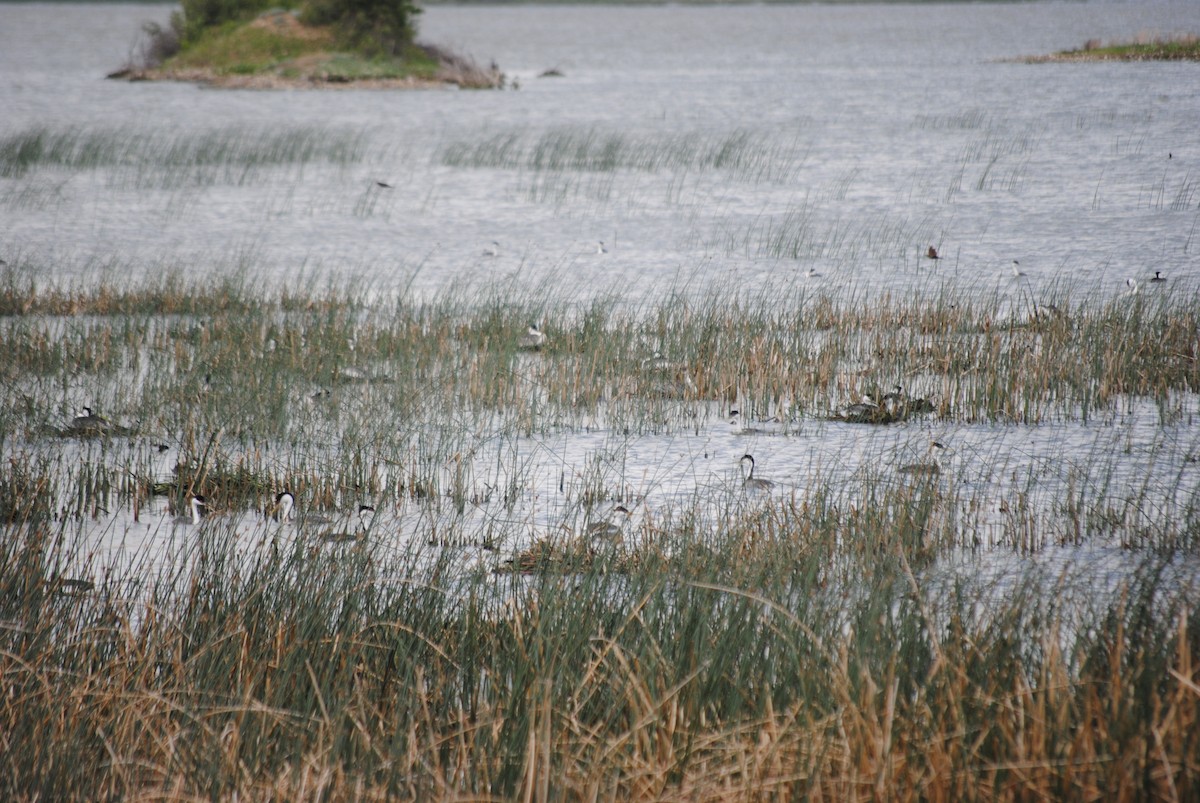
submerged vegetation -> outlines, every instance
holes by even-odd
[[[999,426],[1106,419],[1135,395],[1157,402],[1163,429],[1196,415],[1198,299],[1150,294],[1012,310],[948,294],[931,301],[812,295],[799,290],[572,304],[548,290],[530,297],[499,287],[452,291],[432,300],[299,286],[276,291],[238,276],[197,284],[172,275],[138,285],[44,285],[31,265],[16,264],[0,278],[0,350],[4,350],[0,482],[0,661],[6,686],[0,708],[9,769],[0,784],[5,798],[230,797],[717,799],[924,797],[1192,797],[1200,787],[1200,659],[1194,562],[1200,528],[1189,459],[1159,448],[1159,460],[1178,460],[1178,474],[1126,490],[1113,463],[1093,460],[1044,490],[1033,474],[1002,500],[995,528],[983,521],[996,506],[974,466],[906,476],[873,462],[851,476],[820,473],[805,486],[755,497],[737,488],[698,487],[652,509],[641,502],[662,478],[630,486],[618,445],[603,448],[581,473],[564,468],[551,495],[530,458],[541,438],[603,428],[625,445],[658,432],[680,437],[718,426],[735,402],[750,420],[772,413],[800,430],[902,376],[933,408],[893,425],[829,423],[861,432],[978,422]],[[1057,543],[1124,546],[1130,568],[1103,588],[1049,569],[977,578],[943,570],[946,559],[982,548],[1035,554]],[[129,529],[118,542],[135,542],[164,494],[176,513],[201,493],[215,514],[198,526],[167,524],[125,560],[105,564],[91,530]],[[261,515],[285,487],[314,514],[370,502],[376,511],[360,531],[314,530]],[[83,403],[130,427],[55,433]],[[537,352],[517,347],[529,320],[543,321],[546,340]],[[618,525],[603,524],[605,508],[619,502],[639,511]],[[558,526],[545,527],[534,509],[550,506]],[[164,453],[175,465],[165,480],[154,466]]]

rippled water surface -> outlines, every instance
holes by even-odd
[[[420,268],[414,286],[422,291],[511,272],[526,278],[567,273],[582,290],[673,281],[678,275],[751,284],[817,267],[823,282],[918,290],[945,276],[1003,293],[1011,260],[1018,259],[1031,282],[1119,289],[1127,278],[1158,268],[1181,281],[1195,281],[1200,107],[1193,64],[1021,64],[1008,59],[1082,45],[1083,41],[1200,29],[1200,7],[1189,3],[937,5],[933,6],[537,7],[432,7],[421,18],[423,38],[502,66],[519,91],[213,91],[182,84],[130,84],[102,79],[134,50],[141,21],[167,18],[167,6],[0,5],[1,133],[74,127],[148,136],[147,165],[111,165],[80,173],[45,169],[0,181],[5,253],[52,254],[51,271],[86,270],[91,255],[180,262],[199,272],[247,258],[286,281],[303,265],[386,285]],[[219,176],[162,163],[164,144],[213,133],[235,143],[288,132],[353,142],[357,154],[345,164],[288,164]],[[557,169],[535,166],[530,154],[553,135],[608,144],[615,164]],[[450,154],[478,154],[508,141],[515,164],[450,166]],[[717,166],[687,155],[731,144],[737,157]],[[933,269],[918,257],[931,242],[948,258]],[[500,259],[480,258],[491,241],[501,244]],[[565,73],[562,78],[538,78],[549,67]],[[377,179],[395,185],[395,192],[378,192]],[[604,260],[594,254],[599,239],[609,248]]]
[[[518,287],[548,286],[581,299],[615,290],[631,303],[669,287],[750,289],[772,283],[809,282],[814,293],[932,295],[945,283],[986,298],[1117,296],[1159,270],[1171,279],[1162,292],[1194,293],[1200,276],[1200,95],[1196,64],[1025,64],[1015,58],[1150,32],[1200,31],[1200,3],[1034,3],[900,6],[432,7],[420,19],[423,38],[500,66],[512,83],[507,91],[238,91],[103,80],[135,47],[142,20],[166,21],[168,6],[0,4],[0,138],[33,131],[92,139],[106,156],[93,166],[38,164],[0,176],[0,253],[48,278],[72,281],[173,269],[217,276],[241,265],[266,281],[284,283],[316,275],[386,290],[404,284],[419,296],[512,277]],[[1022,428],[939,422],[879,429],[811,419],[784,435],[732,434],[714,400],[691,429],[631,438],[598,422],[523,446],[531,456],[524,513],[532,531],[551,529],[563,518],[562,488],[599,464],[653,506],[679,505],[707,487],[725,493],[735,481],[738,455],[752,449],[783,496],[827,479],[919,460],[930,437],[953,443],[953,474],[983,543],[1013,534],[1011,499],[1021,496],[1052,508],[1063,489],[1103,480],[1109,496],[1157,500],[1132,518],[1152,523],[1191,510],[1196,494],[1196,398],[1181,397],[1166,426],[1160,405],[1133,398],[1099,420]],[[148,527],[122,515],[103,537],[136,550]],[[315,156],[270,157],[254,146],[290,147],[309,143]],[[87,387],[64,391],[64,409],[88,402]],[[484,457],[476,471],[481,486],[500,482]],[[244,160],[201,159],[205,144]],[[1062,530],[1049,541],[1071,542],[1076,534]],[[944,259],[922,257],[932,244]]]

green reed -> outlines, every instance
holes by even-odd
[[[262,130],[247,126],[234,126],[207,131],[189,131],[172,135],[152,134],[129,128],[52,128],[40,125],[0,137],[0,176],[21,178],[33,170],[109,170],[114,181],[128,180],[141,187],[164,187],[218,184],[244,184],[256,177],[260,170],[279,166],[298,168],[312,164],[349,165],[359,163],[367,156],[368,148],[363,132],[330,130],[318,127],[295,127],[283,130]]]
[[[534,138],[521,132],[505,132],[480,140],[451,142],[442,149],[440,159],[443,164],[454,167],[493,168],[555,174],[573,172],[606,173],[621,170],[646,172],[687,171],[720,171],[745,180],[780,180],[788,177],[803,160],[795,145],[767,141],[742,130],[721,134],[639,135],[595,129],[565,128],[543,133]]]

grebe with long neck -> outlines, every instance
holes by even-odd
[[[743,486],[749,490],[764,491],[769,490],[774,487],[775,483],[770,480],[754,477],[755,464],[755,460],[753,456],[747,453],[740,458],[739,463],[743,471]]]

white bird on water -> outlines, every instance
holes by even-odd
[[[500,256],[500,244],[496,241],[492,241],[491,244],[486,247],[483,252],[483,256],[494,257]]]
[[[331,524],[335,521],[328,516],[317,513],[299,511],[296,507],[294,494],[289,489],[276,494],[271,517],[281,523],[293,523],[300,527],[306,527]]]
[[[185,525],[188,524],[195,526],[200,524],[207,506],[206,499],[200,495],[194,495],[189,504],[189,513],[176,517],[173,523]]]
[[[604,254],[608,253],[607,249],[603,241],[598,241],[597,245],[596,254]]]
[[[291,520],[293,515],[295,502],[293,494],[289,491],[285,491],[278,493],[275,497],[275,505],[272,514],[273,519],[280,522],[287,522]]]

